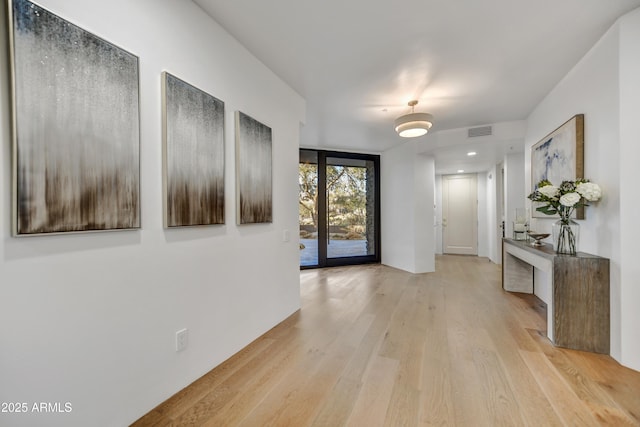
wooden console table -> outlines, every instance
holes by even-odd
[[[527,241],[521,241],[505,238],[503,244],[502,284],[505,291],[528,293],[534,293],[534,267],[547,276],[546,284],[550,287],[546,293],[549,297],[547,302],[547,336],[556,346],[605,354],[609,354],[610,346],[610,305],[609,282],[609,259],[580,252],[575,256],[555,254],[551,245],[533,246]]]

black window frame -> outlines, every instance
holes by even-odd
[[[317,157],[318,177],[318,200],[318,265],[300,266],[301,269],[308,269],[375,263],[381,263],[381,248],[380,187],[380,155],[359,153],[300,148],[299,162],[303,151],[316,153]],[[327,224],[327,210],[319,208],[321,206],[326,206],[326,176],[327,158],[351,159],[369,161],[373,162],[374,168],[374,229],[374,254],[356,256],[327,258],[327,250],[328,229]]]

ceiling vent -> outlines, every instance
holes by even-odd
[[[492,135],[492,126],[480,126],[482,127],[469,128],[468,131],[468,138],[479,137],[484,136],[488,136]]]

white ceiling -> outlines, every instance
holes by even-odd
[[[271,0],[192,0],[197,4],[307,101],[307,119],[301,133],[301,146],[367,152],[381,152],[405,141],[394,133],[393,122],[396,117],[410,111],[406,103],[414,98],[420,101],[415,110],[434,114],[434,126],[424,140],[427,145],[442,132],[469,127],[524,120],[543,98],[620,16],[640,5],[639,0]],[[522,150],[522,139],[504,140],[482,136],[482,142],[462,140],[447,147],[435,145],[425,150],[434,152],[438,173],[456,172],[456,161],[467,164],[466,172],[483,170],[507,151]],[[479,155],[473,160],[466,157],[469,143]]]

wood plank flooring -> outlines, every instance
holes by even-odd
[[[301,271],[302,309],[215,369],[162,404],[136,422],[135,426],[445,426],[640,426],[640,373],[623,367],[608,356],[553,347],[546,337],[545,306],[534,296],[503,292],[500,280],[500,268],[484,258],[460,256],[438,256],[436,273],[414,275],[382,265],[372,265]]]

